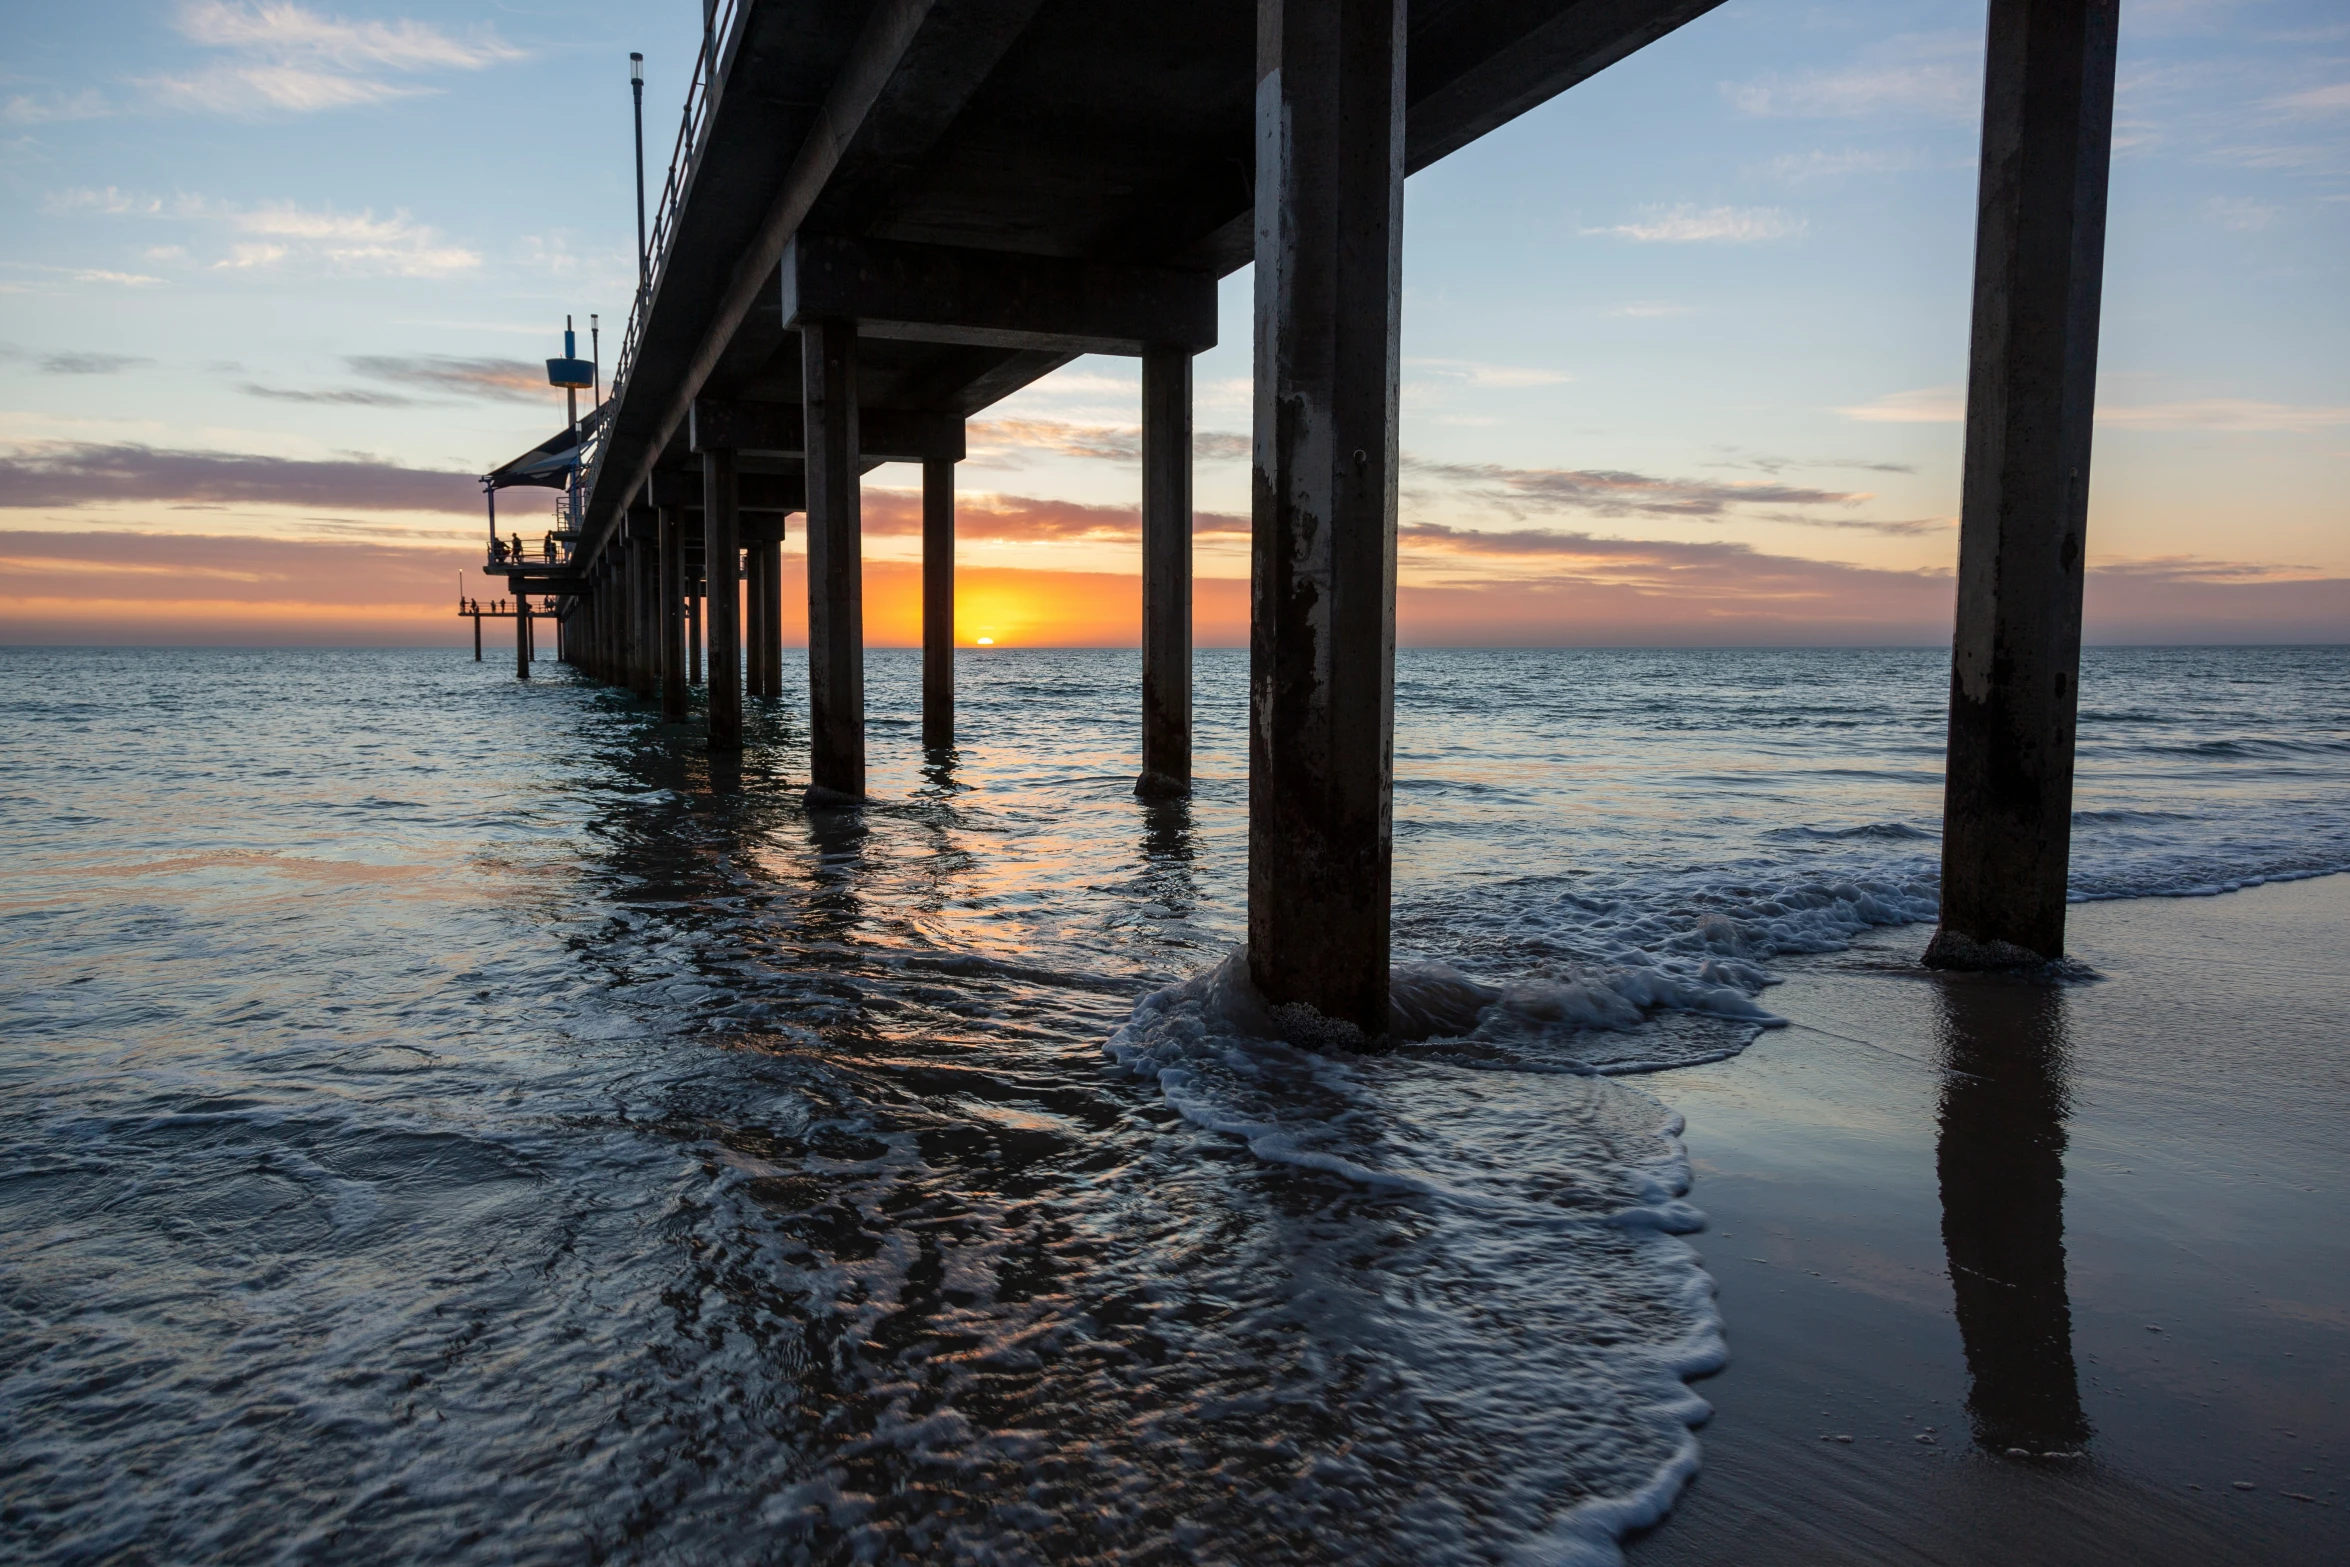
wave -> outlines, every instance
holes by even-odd
[[[1683,1237],[1700,1229],[1678,1117],[1648,1095],[1594,1071],[1529,1074],[1498,1093],[1474,1056],[1478,1031],[1494,1018],[1566,1032],[1624,1028],[1665,991],[1635,975],[1624,986],[1486,986],[1442,964],[1399,966],[1393,987],[1393,1013],[1416,1041],[1374,1057],[1302,1048],[1283,1039],[1238,950],[1204,972],[1144,997],[1103,1049],[1124,1073],[1151,1082],[1184,1124],[1239,1145],[1264,1166],[1348,1184],[1364,1194],[1349,1229],[1376,1266],[1327,1291],[1324,1353],[1403,1373],[1428,1414],[1383,1434],[1440,1489],[1391,1524],[1378,1559],[1432,1563],[1524,1559],[1584,1564],[1618,1563],[1617,1537],[1660,1519],[1698,1465],[1693,1429],[1711,1410],[1685,1383],[1726,1363],[1711,1281]],[[1318,1458],[1308,1467],[1318,1489],[1348,1509],[1380,1505],[1372,1472]],[[1753,1009],[1731,986],[1674,998]]]

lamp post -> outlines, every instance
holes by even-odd
[[[643,54],[633,51],[630,56],[630,76],[634,109],[635,168],[637,231],[639,259],[639,302],[649,286],[649,258],[647,249],[644,172],[643,129]]]

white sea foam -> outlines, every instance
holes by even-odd
[[[1490,986],[1437,963],[1399,966],[1393,988],[1397,1032],[1417,1041],[1376,1057],[1302,1049],[1283,1040],[1238,951],[1203,973],[1144,998],[1104,1049],[1126,1072],[1155,1082],[1168,1105],[1201,1131],[1239,1140],[1265,1164],[1324,1175],[1360,1188],[1374,1208],[1422,1217],[1411,1244],[1351,1281],[1350,1323],[1422,1304],[1428,1274],[1454,1273],[1463,1290],[1436,1314],[1418,1311],[1409,1343],[1385,1346],[1426,1397],[1451,1409],[1475,1461],[1417,1467],[1444,1496],[1399,1525],[1390,1560],[1616,1563],[1616,1538],[1661,1516],[1698,1464],[1691,1430],[1710,1410],[1683,1382],[1721,1366],[1724,1349],[1710,1281],[1681,1237],[1700,1228],[1676,1117],[1650,1097],[1591,1072],[1537,1073],[1502,1084],[1458,1050],[1498,1034],[1520,1037],[1634,1029],[1657,1006],[1717,1007],[1749,1024],[1765,1016],[1734,986],[1631,968],[1587,981]],[[1344,1469],[1314,1470],[1321,1483],[1354,1493]],[[1461,1508],[1483,1520],[1475,1539],[1456,1532]],[[1556,1405],[1580,1411],[1561,1424]]]

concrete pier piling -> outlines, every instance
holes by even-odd
[[[953,662],[954,606],[954,462],[932,458],[923,462],[922,606],[922,745],[929,750],[952,748],[955,728]]]
[[[659,570],[660,684],[664,720],[677,723],[687,718],[688,704],[685,662],[684,569],[684,525],[679,509],[665,506],[658,511],[660,566]]]
[[[651,700],[658,694],[657,669],[658,636],[656,628],[658,561],[654,546],[655,515],[648,507],[631,511],[627,559],[630,574],[628,612],[631,635],[630,688],[638,697]]]
[[[782,696],[782,592],[781,541],[779,537],[762,537],[757,546],[761,611],[758,627],[759,657],[762,675],[760,695],[771,700]]]
[[[863,674],[859,421],[855,379],[857,331],[854,321],[817,317],[799,322],[803,350],[809,627],[811,802],[839,805],[863,799],[866,775]]]
[[[519,594],[515,598],[516,658],[516,676],[518,680],[527,680],[531,677],[530,618],[527,597]]]
[[[1146,796],[1188,793],[1191,778],[1192,724],[1192,353],[1182,346],[1152,346],[1142,356],[1142,769],[1135,791]]]
[[[1390,840],[1402,197],[1404,172],[1404,0],[1260,0],[1255,199],[1256,300],[1250,737],[1249,960],[1252,979],[1288,1030],[1339,1042],[1377,1042],[1389,1032]]]
[[[1946,775],[1941,922],[1925,960],[1940,967],[2000,967],[2063,956],[2088,488],[2119,8],[2110,0],[1993,0],[1990,6],[1973,319]]]
[[[707,684],[709,747],[717,751],[740,751],[742,743],[742,672],[739,628],[737,470],[735,451],[720,447],[702,452],[708,625]]]

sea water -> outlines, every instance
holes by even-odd
[[[807,812],[804,706],[754,703],[739,767],[624,693],[453,652],[0,651],[0,1553],[17,1560],[1607,1562],[1618,1533],[1657,1517],[1698,1461],[1696,1376],[1725,1355],[1672,1111],[1670,1067],[1735,1051],[1769,1024],[1774,973],[1869,928],[1932,918],[1946,657],[1927,651],[1408,651],[1398,656],[1395,815],[1398,1021],[1410,1042],[1378,1058],[1304,1053],[1274,1039],[1233,952],[1245,928],[1245,654],[1198,656],[1199,786],[1189,803],[1138,802],[1134,654],[1003,650],[958,656],[960,750],[920,753],[916,657],[869,657],[871,808]],[[2183,895],[2350,868],[2350,650],[2093,650],[2084,666],[2075,896]]]

